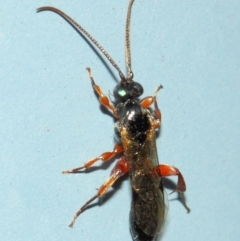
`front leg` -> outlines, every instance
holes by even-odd
[[[109,100],[108,98],[103,92],[100,87],[101,86],[96,85],[91,72],[91,70],[88,66],[87,70],[90,78],[92,82],[93,89],[97,92],[99,96],[99,100],[102,105],[106,107],[112,111],[114,116],[117,118],[119,118],[118,114],[117,116],[116,108],[112,105],[111,105]]]
[[[160,126],[161,122],[161,113],[157,103],[156,96],[158,92],[162,87],[163,89],[163,87],[161,84],[156,90],[153,96],[148,96],[142,99],[141,102],[140,101],[142,107],[146,108],[150,107],[154,102],[155,106],[154,112],[156,119],[154,123],[154,128],[156,129]]]

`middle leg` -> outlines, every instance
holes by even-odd
[[[63,174],[76,173],[78,173],[80,170],[85,169],[93,165],[93,164],[99,160],[106,161],[107,161],[119,154],[123,152],[122,146],[120,144],[116,144],[113,150],[114,151],[109,152],[105,152],[103,153],[99,156],[91,159],[84,164],[84,165],[73,169],[67,170],[62,171]]]

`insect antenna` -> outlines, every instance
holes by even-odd
[[[134,0],[131,0],[129,3],[128,7],[126,23],[125,43],[125,50],[126,60],[127,76],[128,81],[131,81],[133,78],[133,73],[131,69],[131,56],[130,39],[130,30],[131,12],[132,6],[134,2]]]
[[[57,13],[81,33],[82,33],[95,44],[95,45],[106,57],[109,61],[115,68],[119,73],[121,80],[126,81],[126,79],[125,77],[116,63],[104,48],[99,44],[97,40],[90,35],[85,29],[69,16],[60,10],[54,7],[49,6],[45,6],[37,9],[37,12],[46,11],[51,11]]]

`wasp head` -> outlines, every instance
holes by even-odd
[[[132,81],[123,81],[123,80],[118,83],[118,85],[114,88],[114,92],[113,93],[115,98],[117,102],[124,102],[129,99],[132,99],[137,98],[143,94],[143,87],[137,82],[130,80]]]

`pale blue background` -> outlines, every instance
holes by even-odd
[[[40,6],[51,5],[62,9],[85,27],[109,52],[124,72],[124,36],[125,20],[128,0],[107,0],[43,1],[37,0],[13,1],[7,0],[0,3],[0,182],[1,186],[0,203],[0,240],[13,241],[19,240],[56,241],[131,240],[128,221],[131,197],[129,183],[127,177],[114,187],[116,191],[102,201],[102,205],[94,205],[81,215],[73,229],[67,228],[70,220],[79,207],[89,198],[95,194],[97,189],[108,176],[114,164],[106,165],[87,174],[73,175],[61,175],[62,170],[78,166],[88,159],[113,148],[113,119],[108,115],[103,113],[93,91],[85,67],[91,67],[96,81],[106,93],[113,90],[115,83],[114,78],[92,50],[73,28],[57,15],[50,12],[36,13],[35,9]],[[136,80],[142,83],[145,89],[144,95],[151,95],[159,84],[164,84],[164,89],[160,91],[158,98],[163,117],[161,134],[157,141],[160,162],[173,164],[181,170],[187,182],[187,202],[193,211],[188,215],[174,193],[170,198],[168,217],[161,236],[161,240],[217,241],[238,240],[240,235],[240,173],[240,110],[240,1],[206,0],[199,1],[181,0],[136,0],[133,9],[131,31],[132,47],[132,65]],[[114,74],[118,78],[117,72],[111,67]]]

